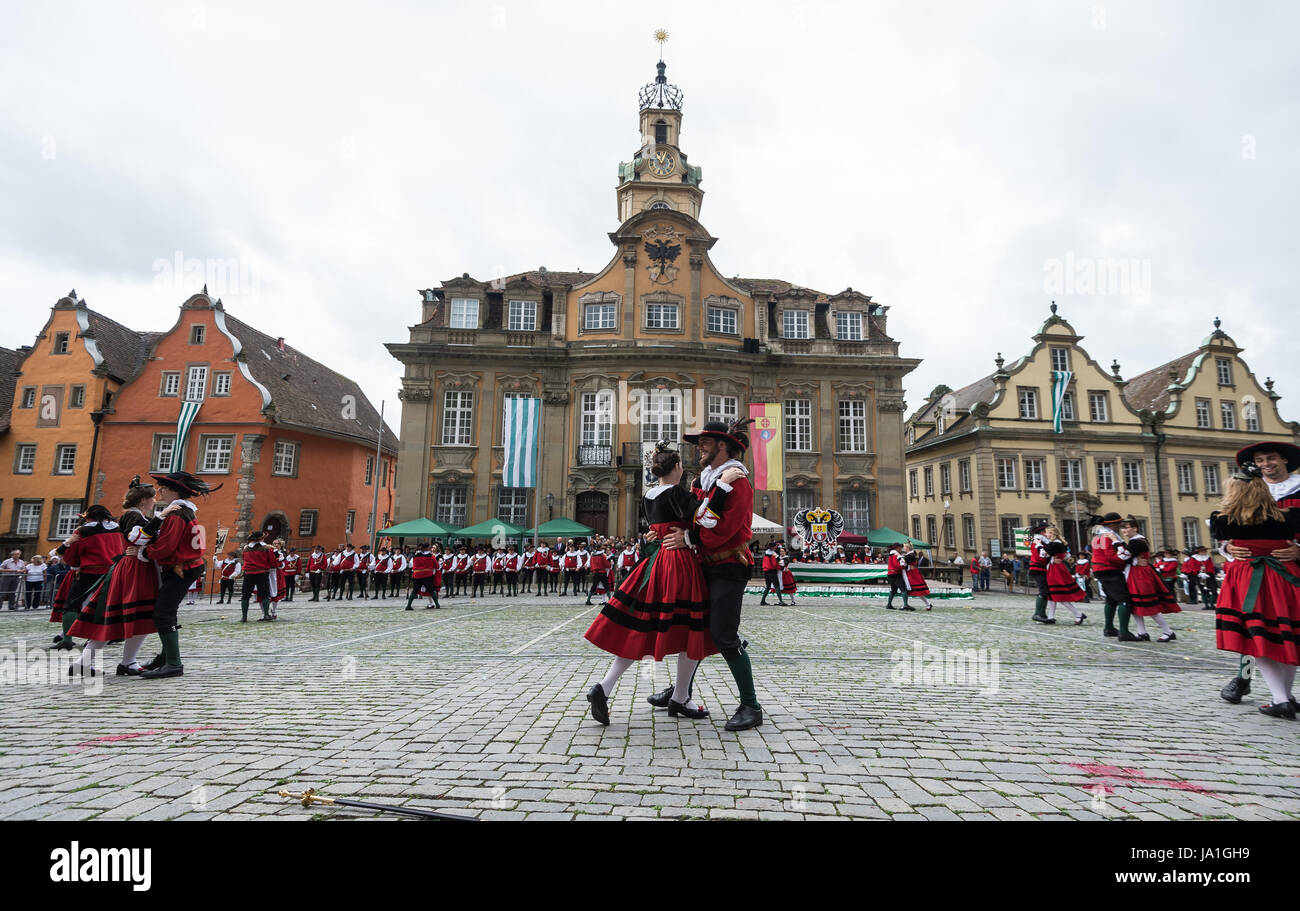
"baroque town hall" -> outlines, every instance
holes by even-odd
[[[636,530],[644,448],[663,438],[677,440],[707,420],[746,415],[749,403],[781,403],[785,420],[784,489],[756,492],[755,511],[788,527],[795,511],[820,504],[843,512],[847,531],[862,533],[880,525],[906,528],[907,512],[903,483],[903,379],[920,361],[899,357],[898,342],[887,334],[887,308],[852,288],[830,295],[776,279],[725,278],[709,254],[717,241],[700,222],[702,172],[681,149],[682,92],[667,81],[661,59],[656,80],[640,91],[639,120],[642,148],[619,168],[616,194],[619,225],[608,235],[615,249],[607,265],[597,273],[552,271],[540,268],[482,282],[465,274],[422,292],[421,320],[409,329],[409,341],[386,346],[404,364],[398,509],[401,522],[423,515],[461,527],[496,516],[525,527],[566,515],[608,534],[631,534]],[[542,397],[541,517],[535,514],[533,491],[502,486],[502,402],[512,396]],[[688,467],[696,468],[691,447],[684,446]]]

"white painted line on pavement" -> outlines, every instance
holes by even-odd
[[[539,642],[586,614],[599,609],[598,607],[593,606],[572,617],[555,627],[509,653],[510,657],[517,655],[531,646]]]

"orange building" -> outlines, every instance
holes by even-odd
[[[116,501],[135,474],[186,469],[221,489],[198,504],[211,546],[217,547],[224,529],[229,550],[256,528],[302,549],[318,543],[330,550],[342,542],[369,543],[371,528],[387,526],[394,512],[397,439],[385,425],[379,445],[380,415],[353,381],[327,368],[279,339],[270,337],[226,313],[220,301],[212,301],[205,290],[183,303],[177,323],[154,342],[142,371],[119,391],[105,411],[93,493],[95,500]],[[178,418],[193,411],[193,422],[178,436]],[[378,517],[373,513],[376,487],[378,491]]]
[[[100,421],[118,389],[138,372],[157,333],[138,333],[92,310],[73,291],[54,305],[49,318],[31,348],[25,347],[0,360],[4,391],[0,396],[0,548],[22,548],[25,557],[45,551],[71,533],[87,503],[92,464],[102,440]]]

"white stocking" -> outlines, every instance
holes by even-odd
[[[601,682],[601,686],[607,697],[611,695],[618,680],[621,676],[631,665],[635,663],[633,660],[620,657],[616,657],[613,661],[605,677]]]
[[[1163,613],[1154,615],[1155,620],[1162,632],[1166,635],[1172,635],[1173,631],[1167,620],[1165,618]]]
[[[1071,613],[1077,621],[1082,616],[1081,612],[1075,607],[1073,602],[1067,602],[1061,602]],[[1055,606],[1055,602],[1053,602],[1053,607]]]
[[[105,643],[92,640],[88,640],[77,662],[82,668],[88,668],[93,666],[95,653]]]
[[[1137,631],[1137,635],[1144,635],[1148,633],[1145,626],[1144,618],[1135,614],[1131,617]]]
[[[1259,673],[1264,679],[1269,688],[1274,705],[1281,705],[1289,699],[1290,685],[1294,679],[1294,668],[1288,675],[1284,668],[1292,666],[1284,665],[1274,660],[1262,657],[1256,657],[1256,666]]]
[[[677,673],[672,700],[685,706],[689,697],[689,692],[695,670],[700,661],[689,658],[684,652],[679,654],[677,664]]]
[[[1047,610],[1047,615],[1048,619],[1054,619],[1057,605],[1057,602],[1052,601],[1048,603]]]
[[[132,667],[137,664],[136,659],[140,649],[147,636],[146,634],[141,634],[130,637],[126,640],[123,647],[123,657],[121,663],[123,666]]]

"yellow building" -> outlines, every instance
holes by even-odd
[[[25,558],[36,552],[44,553],[75,530],[78,515],[90,504],[93,493],[92,470],[99,444],[102,413],[119,387],[138,373],[156,333],[138,333],[94,311],[72,293],[57,302],[33,346],[17,351],[16,365],[4,379],[11,383],[12,407],[7,410],[8,426],[0,432],[0,549],[22,548]],[[121,503],[110,503],[109,508],[116,512]]]
[[[907,421],[908,532],[938,544],[941,555],[1012,549],[1012,530],[1039,520],[1057,524],[1076,549],[1088,515],[1112,511],[1135,516],[1154,547],[1186,548],[1211,543],[1204,520],[1218,505],[1238,449],[1263,438],[1300,442],[1300,425],[1281,418],[1271,378],[1261,384],[1240,356],[1241,349],[1215,322],[1213,332],[1193,351],[1125,381],[1118,362],[1103,368],[1081,345],[1082,338],[1053,305],[1028,354],[1008,365],[999,353],[994,373],[955,391],[940,385]],[[1072,374],[1062,393],[1060,433],[1054,425],[1053,372]]]
[[[730,278],[711,259],[716,239],[700,223],[702,173],[681,148],[681,92],[667,82],[662,60],[655,81],[641,90],[639,112],[641,147],[619,170],[615,194],[619,225],[607,235],[615,250],[609,263],[597,273],[532,270],[485,282],[464,275],[422,292],[422,312],[407,341],[386,346],[404,364],[398,519],[424,515],[462,527],[495,516],[527,526],[565,515],[611,535],[636,531],[644,447],[661,438],[675,439],[708,420],[746,415],[751,402],[785,405],[785,486],[757,493],[755,511],[788,525],[795,510],[820,504],[841,509],[849,532],[904,521],[902,433],[903,377],[920,362],[899,357],[898,344],[886,331],[887,308],[851,287],[833,296],[779,280]],[[537,516],[531,491],[502,486],[502,402],[512,396],[542,397],[541,515]]]

